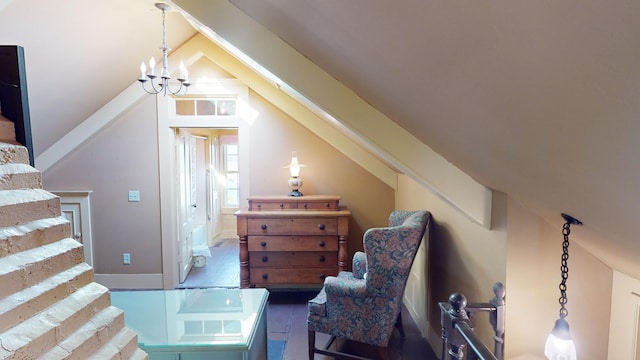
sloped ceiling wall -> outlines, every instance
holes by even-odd
[[[347,2],[300,0],[235,0],[231,2],[368,102],[481,184],[506,193],[561,229],[561,212],[568,212],[586,224],[573,232],[572,238],[615,269],[640,279],[638,232],[640,165],[636,154],[640,153],[640,120],[640,41],[636,41],[640,28],[640,2],[629,0],[612,3],[572,0],[557,2],[502,1],[487,3],[361,0]],[[42,0],[4,1],[0,3],[0,43],[24,46],[36,156],[135,81],[140,63],[151,55],[160,56],[160,16],[150,0],[95,2],[70,0],[55,4]],[[196,32],[178,13],[168,13],[169,43],[176,48]]]
[[[635,34],[640,33],[640,3],[632,1],[609,3],[594,1],[530,2],[525,1],[478,3],[415,0],[394,2],[380,0],[340,2],[331,1],[231,0],[234,4],[407,130],[485,186],[502,191],[536,212],[560,229],[562,221],[560,212],[567,212],[586,223],[571,236],[610,266],[639,278],[640,268],[636,265],[640,250],[636,240],[639,232],[640,194],[635,185],[640,183],[640,163],[636,159],[640,149],[640,100],[640,44]]]

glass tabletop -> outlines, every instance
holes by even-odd
[[[210,289],[193,289],[126,291],[111,291],[111,303],[125,312],[125,325],[137,333],[139,344],[145,347],[176,347],[249,346],[255,334],[256,324],[262,316],[266,316],[265,308],[268,296],[267,289],[233,289],[214,288]]]

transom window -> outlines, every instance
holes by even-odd
[[[233,98],[207,98],[205,99],[179,99],[175,101],[176,111],[176,115],[185,116],[237,116],[237,99]]]

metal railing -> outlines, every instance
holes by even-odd
[[[466,359],[473,360],[503,360],[504,344],[505,302],[505,289],[503,284],[497,283],[492,287],[495,297],[488,303],[474,303],[468,304],[465,296],[459,293],[452,294],[449,298],[449,302],[440,302],[442,334],[442,353],[441,359],[464,359],[463,349],[468,346],[469,352]],[[492,351],[484,344],[474,331],[477,314],[481,312],[488,312],[490,322],[494,331],[494,350]]]

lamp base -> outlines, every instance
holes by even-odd
[[[304,195],[301,192],[296,189],[296,190],[291,191],[288,195],[288,196],[297,197],[301,197]]]

